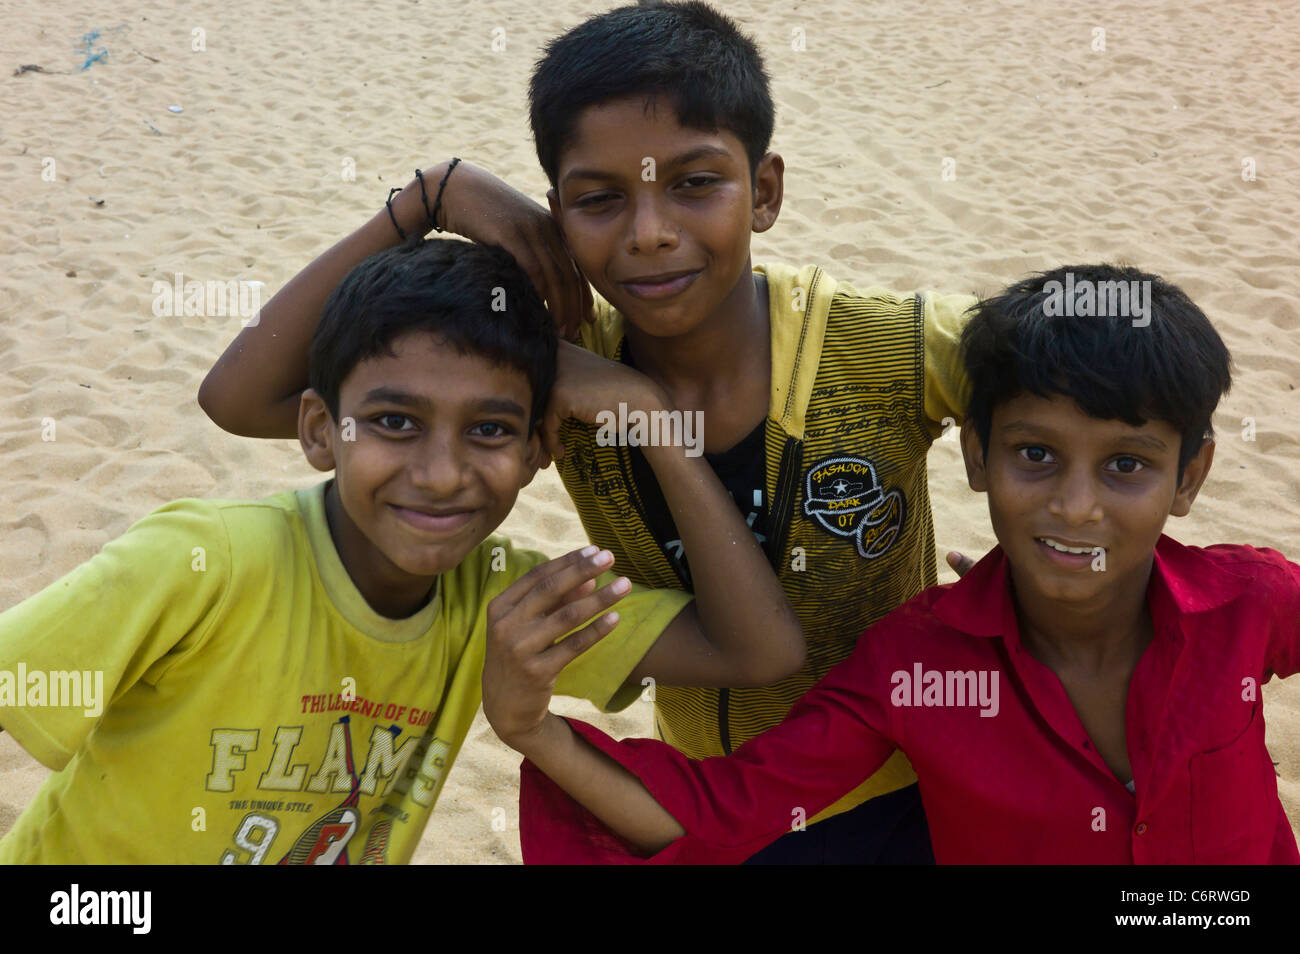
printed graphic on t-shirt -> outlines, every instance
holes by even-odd
[[[346,844],[359,828],[360,817],[357,810],[360,793],[360,787],[354,764],[349,726],[350,717],[345,715],[338,720],[343,730],[346,770],[350,785],[349,795],[344,802],[315,821],[294,843],[287,854],[279,860],[279,865],[347,864]]]
[[[869,561],[885,554],[900,535],[906,514],[905,498],[897,488],[887,490],[881,486],[875,465],[863,458],[850,456],[837,456],[820,461],[808,470],[804,509],[806,514],[834,535],[854,539],[858,554]]]
[[[211,732],[212,770],[206,781],[207,791],[249,794],[250,781],[257,797],[229,799],[223,807],[243,813],[231,831],[232,845],[220,855],[220,864],[345,865],[350,863],[386,864],[394,822],[409,822],[411,810],[431,807],[446,770],[450,745],[426,731],[435,714],[430,710],[331,694],[302,696],[304,715],[343,709],[376,718],[393,717],[392,723],[371,725],[363,762],[354,756],[365,732],[350,713],[333,720],[323,749],[308,754],[300,747],[307,725],[276,726],[267,752],[256,729],[215,729]],[[331,807],[322,806],[321,795],[342,794],[343,798]],[[372,808],[366,812],[362,797]]]

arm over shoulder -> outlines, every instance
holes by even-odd
[[[745,859],[791,829],[792,821],[811,818],[875,772],[892,755],[900,728],[888,701],[888,676],[878,672],[880,663],[863,639],[854,654],[840,664],[796,704],[782,723],[747,742],[730,755],[697,761],[654,739],[631,739],[617,742],[593,727],[570,720],[571,726],[587,743],[637,777],[653,797],[687,832],[650,859],[654,862],[730,864]],[[606,863],[641,861],[633,846],[563,790],[527,760],[521,768],[520,833],[525,863]]]

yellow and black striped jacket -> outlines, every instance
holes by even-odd
[[[960,422],[966,380],[958,357],[958,339],[971,296],[898,295],[874,288],[859,292],[812,265],[799,270],[772,264],[754,268],[767,277],[771,316],[772,372],[766,443],[767,553],[805,631],[809,651],[802,671],[778,683],[759,689],[656,688],[656,730],[662,739],[694,758],[723,754],[782,720],[795,701],[851,651],[863,630],[937,580],[933,526],[927,482],[926,453],[945,425]],[[683,583],[648,528],[626,446],[600,446],[596,427],[569,420],[561,430],[566,453],[557,466],[591,541],[613,552],[619,572],[646,586],[682,588]],[[817,817],[826,817],[916,781],[909,764],[898,751],[872,778]],[[622,316],[599,301],[596,322],[582,330],[586,348],[618,361],[625,345]]]

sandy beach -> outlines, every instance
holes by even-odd
[[[240,316],[157,315],[155,281],[262,281],[265,300],[314,256],[367,219],[417,168],[458,154],[543,202],[547,183],[534,154],[526,113],[527,78],[544,41],[608,6],[564,0],[544,5],[505,0],[348,4],[0,2],[0,255],[0,610],[61,577],[158,505],[179,497],[258,497],[320,481],[295,443],[234,438],[211,424],[195,402],[200,380],[240,327]],[[1123,259],[1182,286],[1213,320],[1235,357],[1235,385],[1215,416],[1218,445],[1213,469],[1191,515],[1165,528],[1184,544],[1253,543],[1300,559],[1300,244],[1300,79],[1300,7],[1290,2],[985,2],[875,3],[726,4],[764,51],[778,109],[773,149],[786,159],[785,204],[775,228],[753,240],[755,262],[816,263],[856,285],[982,293],[1054,264]],[[426,863],[518,863],[517,761],[480,716],[449,778],[415,860]],[[956,441],[939,440],[929,458],[938,547],[982,555],[994,542],[984,499],[967,488]],[[528,487],[502,529],[522,545],[557,554],[584,543],[582,528],[553,470]],[[1264,688],[1267,738],[1291,824],[1300,832],[1300,678]],[[0,834],[8,829],[49,773],[0,733]],[[651,734],[648,703],[608,717],[564,699],[555,706],[624,736]]]

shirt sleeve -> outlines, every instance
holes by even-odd
[[[554,694],[586,699],[603,711],[620,711],[632,703],[642,691],[641,685],[624,685],[635,668],[667,627],[693,598],[687,591],[662,588],[650,588],[634,583],[629,593],[612,608],[620,614],[615,629],[579,656],[562,671],[553,690]],[[526,573],[550,559],[540,552],[516,547],[505,537],[490,537],[466,562],[476,559],[483,563],[476,571],[483,580],[484,593],[481,604],[484,617],[489,602]],[[597,588],[617,580],[618,573],[610,571],[597,578]],[[494,552],[500,552],[504,573],[497,573]]]
[[[1264,679],[1269,679],[1274,674],[1281,678],[1286,678],[1300,671],[1300,565],[1290,561],[1278,551],[1266,548],[1256,548],[1256,552],[1279,570],[1280,574],[1259,597],[1276,608],[1275,624],[1272,628],[1266,652]]]
[[[198,500],[173,502],[141,520],[86,563],[0,615],[0,724],[39,762],[55,770],[64,767],[106,709],[141,680],[154,685],[181,655],[203,638],[217,616],[229,586],[229,536],[218,508]],[[33,695],[39,685],[44,699]]]
[[[877,771],[894,751],[886,674],[878,673],[863,639],[854,654],[834,669],[794,706],[784,722],[742,745],[732,755],[696,761],[655,739],[634,739],[617,742],[588,724],[571,720],[574,730],[593,746],[639,777],[658,802],[679,821],[687,834],[647,860],[526,760],[521,768],[520,831],[524,863],[738,863],[806,821]]]
[[[960,352],[960,337],[969,317],[969,310],[979,299],[969,295],[937,295],[926,292],[924,299],[925,384],[924,389],[924,406],[928,432],[932,440],[938,438],[948,426],[958,426],[963,419],[968,398],[968,380]]]
[[[633,584],[631,591],[612,608],[619,613],[619,621],[614,630],[578,657],[561,672],[554,690],[555,694],[587,699],[604,712],[620,711],[636,700],[643,688],[638,685],[626,685],[628,678],[662,633],[694,597],[685,591],[669,589],[655,589]],[[603,587],[618,577],[611,571],[598,578],[597,587]]]

